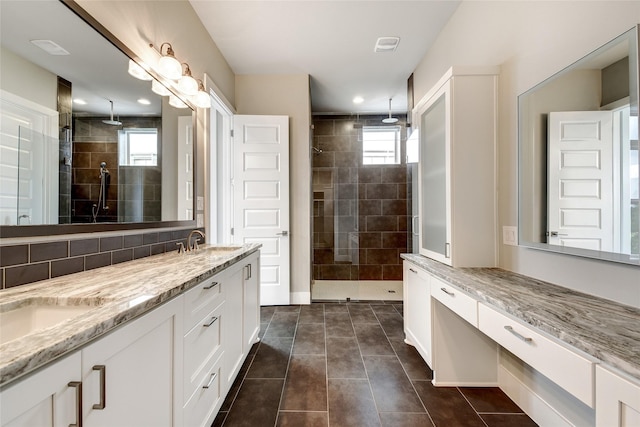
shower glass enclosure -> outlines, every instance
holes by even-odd
[[[313,274],[312,299],[366,300],[373,299],[401,299],[402,264],[399,253],[410,252],[408,235],[409,211],[407,192],[407,169],[404,159],[404,143],[405,133],[404,120],[392,125],[384,125],[380,122],[386,116],[317,116],[313,118],[314,130],[312,156],[313,229]],[[368,138],[372,133],[391,138],[391,148],[382,148],[380,142]]]

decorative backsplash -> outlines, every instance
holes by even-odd
[[[172,251],[177,251],[177,243],[184,242],[192,228],[184,229],[161,229],[154,231],[145,230],[134,234],[130,232],[119,234],[113,232],[66,236],[58,240],[51,240],[35,243],[18,243],[0,246],[0,281],[2,289],[13,287],[51,278],[97,268]]]

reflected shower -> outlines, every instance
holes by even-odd
[[[100,180],[100,186],[99,195],[97,203],[92,205],[92,213],[93,223],[97,223],[97,217],[100,210],[101,209],[106,213],[109,209],[106,202],[107,194],[107,189],[109,184],[110,178],[110,174],[106,166],[108,165],[104,161],[100,163],[100,172],[99,176]]]

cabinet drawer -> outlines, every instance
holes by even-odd
[[[432,276],[431,281],[431,295],[458,315],[474,326],[478,328],[478,304],[477,300],[456,288],[437,278]]]
[[[186,399],[193,393],[194,389],[201,380],[202,373],[213,360],[217,359],[218,355],[222,352],[221,341],[223,318],[223,303],[215,309],[202,318],[184,337],[183,347],[184,355],[184,365],[183,369],[184,377],[184,394]]]
[[[195,287],[191,289],[184,294],[184,332],[191,330],[204,316],[212,310],[224,300],[224,280],[225,274],[223,272],[203,281]]]
[[[510,318],[482,304],[479,304],[479,329],[503,347],[563,388],[590,407],[594,406],[594,363],[590,360],[567,348],[561,344],[534,331],[532,327]]]
[[[201,427],[207,427],[211,425],[214,417],[221,405],[222,393],[222,388],[220,380],[222,374],[221,370],[222,360],[220,356],[198,379],[197,388],[195,392],[184,407],[184,421],[186,426]]]

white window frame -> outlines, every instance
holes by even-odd
[[[157,167],[159,160],[159,151],[158,128],[125,128],[120,130],[118,135],[119,143],[118,149],[119,155],[119,166],[144,166]],[[131,162],[130,153],[130,148],[131,136],[136,134],[154,134],[156,137],[156,147],[155,156],[151,153],[152,158],[155,162],[151,164],[136,164]]]
[[[363,134],[362,139],[363,146],[362,151],[362,161],[364,166],[371,165],[397,165],[401,164],[401,146],[400,142],[401,138],[401,130],[399,126],[364,126],[362,129]],[[367,132],[376,133],[394,134],[393,150],[380,151],[366,150],[365,146],[366,134]],[[384,161],[373,161],[377,159],[381,159]]]

